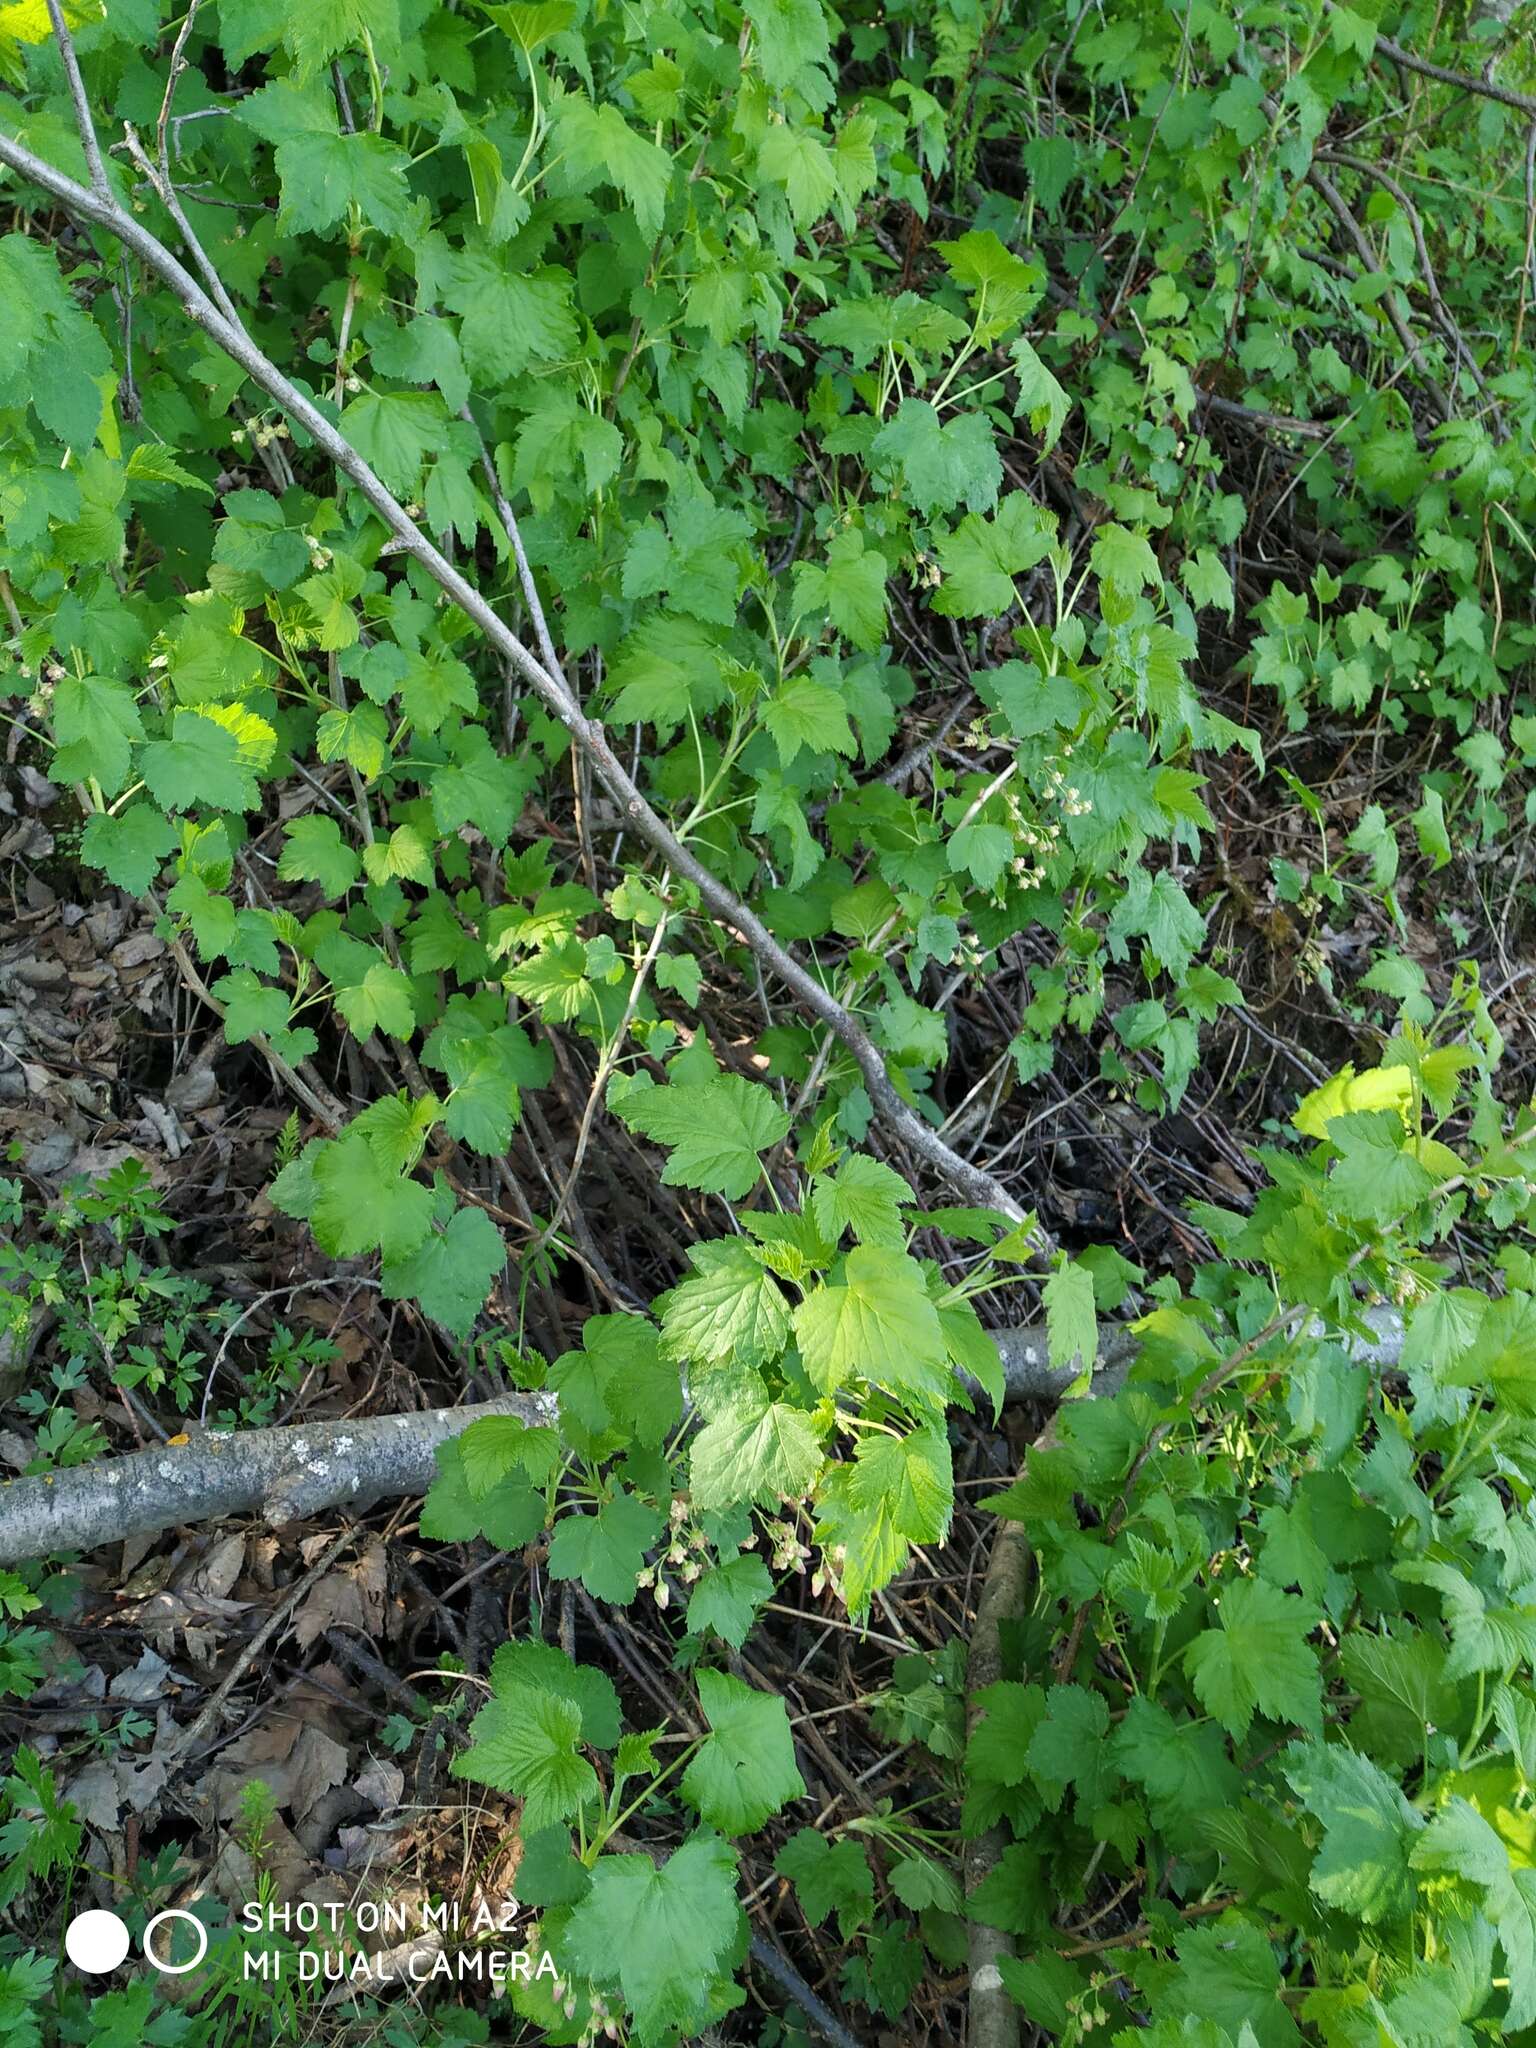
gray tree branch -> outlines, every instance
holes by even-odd
[[[189,1441],[0,1485],[0,1565],[62,1552],[91,1550],[105,1544],[230,1515],[255,1514],[277,1527],[340,1505],[361,1509],[384,1499],[423,1495],[436,1475],[435,1449],[480,1418],[511,1414],[530,1424],[551,1423],[557,1410],[553,1395],[518,1394],[468,1406],[362,1420],[197,1435]]]
[[[554,1422],[557,1403],[547,1394],[513,1394],[485,1403],[354,1422],[299,1425],[248,1432],[198,1435],[190,1441],[0,1485],[0,1566],[57,1552],[89,1550],[106,1543],[229,1515],[256,1514],[275,1526],[339,1506],[358,1507],[426,1492],[436,1474],[436,1446],[488,1415],[511,1414],[531,1424]],[[1005,1400],[1059,1401],[1074,1375],[1049,1366],[1044,1326],[1031,1324],[992,1333],[1004,1362]],[[1402,1350],[1403,1323],[1395,1308],[1366,1310],[1371,1336],[1348,1346],[1355,1363],[1378,1371],[1396,1366]],[[1111,1396],[1123,1383],[1135,1346],[1129,1331],[1118,1326],[1106,1332],[1088,1392],[1093,1397]]]

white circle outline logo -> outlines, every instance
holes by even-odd
[[[203,1960],[209,1947],[209,1936],[206,1928],[196,1915],[184,1909],[165,1909],[150,1919],[145,1928],[141,1945],[146,1958],[161,1974],[182,1975],[194,1970]],[[163,1962],[154,1954],[151,1945],[152,1936],[161,1925],[174,1921],[188,1921],[196,1932],[199,1944],[196,1954],[188,1961],[178,1964]]]

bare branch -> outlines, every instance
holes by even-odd
[[[1335,186],[1315,162],[1307,173],[1307,180],[1322,197],[1369,272],[1379,272],[1381,265],[1359,223]],[[1399,305],[1395,290],[1388,289],[1382,303],[1403,347],[1417,369],[1443,420],[1449,421],[1455,415],[1449,399],[1431,372],[1412,328]]]
[[[979,1696],[1003,1676],[1001,1626],[1017,1620],[1023,1612],[1032,1556],[1022,1523],[999,1517],[968,1649],[966,1672],[966,1730],[968,1740],[986,1717]],[[1005,1987],[999,1964],[1015,1956],[1015,1945],[1009,1934],[968,1915],[969,2004],[967,2038],[970,2048],[1019,2048],[1020,2030],[1018,2010]],[[966,1844],[963,1865],[965,1888],[968,1898],[992,1875],[1004,1853],[1008,1837],[1000,1822]]]
[[[125,124],[127,145],[181,231],[184,243],[217,304],[231,324],[243,329],[243,321],[188,219],[171,173],[169,139],[175,91],[185,64],[184,51],[196,20],[201,0],[191,0],[174,45],[156,131],[158,176],[150,167],[132,127]]]
[[[1444,301],[1429,251],[1420,213],[1404,188],[1384,167],[1353,154],[1338,150],[1318,151],[1315,161],[1349,169],[1379,185],[1393,197],[1409,222],[1426,290],[1435,318],[1458,356],[1464,361],[1480,393],[1498,418],[1498,408],[1471,350]]]
[[[1376,53],[1412,72],[1470,94],[1483,97],[1531,116],[1536,116],[1536,98],[1486,78],[1455,71],[1419,57],[1391,39],[1378,34],[1376,41]]]
[[[254,1513],[276,1527],[340,1505],[362,1507],[387,1498],[425,1494],[436,1474],[436,1449],[480,1418],[510,1414],[532,1425],[554,1421],[554,1397],[522,1393],[475,1405],[373,1419],[199,1435],[194,1440],[0,1485],[0,1564],[67,1551],[85,1551],[116,1541],[231,1515]]]
[[[59,0],[46,0],[48,14],[58,46],[66,81],[73,105],[92,190],[104,201],[112,204],[112,195],[71,35]]]
[[[547,669],[562,685],[574,702],[575,696],[554,648],[541,598],[526,553],[516,517],[501,488],[499,477],[470,407],[466,404],[459,415],[475,432],[482,467],[495,509],[513,549],[521,584],[542,659]]]

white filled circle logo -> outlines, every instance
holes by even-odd
[[[209,1943],[207,1930],[195,1914],[183,1909],[165,1909],[151,1918],[145,1928],[141,1946],[146,1959],[160,1973],[179,1976],[196,1968],[206,1955]],[[109,1910],[94,1909],[77,1914],[66,1929],[64,1943],[66,1955],[75,1968],[87,1975],[104,1975],[116,1969],[126,1958],[130,1945],[129,1929],[119,1915]],[[195,1949],[188,1960],[170,1961],[168,1941],[162,1942],[168,1955],[157,1953],[154,1939],[159,1930],[173,1928],[177,1922],[186,1922],[192,1931]]]
[[[65,1932],[65,1951],[70,1962],[83,1973],[93,1975],[110,1973],[124,1961],[130,1945],[129,1930],[121,1918],[110,1910],[84,1911],[73,1918]]]

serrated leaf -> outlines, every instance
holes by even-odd
[[[309,1216],[318,1243],[334,1257],[350,1257],[377,1250],[392,1258],[407,1259],[424,1241],[432,1224],[433,1198],[426,1186],[381,1167],[364,1132],[350,1131],[317,1149],[313,1166],[314,1204]]]
[[[572,1910],[560,1944],[560,1961],[599,1984],[619,1986],[642,2039],[660,2039],[669,2028],[695,2035],[704,2021],[708,1986],[741,1927],[741,1911],[735,1895],[736,1857],[722,1838],[700,1832],[659,1865],[643,1854],[603,1855],[595,1864],[590,1891]]]
[[[1048,1350],[1052,1368],[1090,1373],[1097,1359],[1098,1337],[1094,1289],[1091,1273],[1068,1259],[1047,1277],[1040,1292],[1046,1309]]]
[[[1298,1723],[1309,1731],[1317,1729],[1320,1709],[1320,1676],[1316,1654],[1306,1640],[1312,1622],[1304,1601],[1259,1580],[1238,1579],[1222,1585],[1215,1607],[1219,1626],[1198,1635],[1185,1654],[1193,1688],[1205,1709],[1239,1742],[1246,1736],[1256,1710],[1275,1721]]]
[[[783,1699],[757,1690],[728,1674],[701,1669],[697,1675],[700,1700],[711,1729],[684,1773],[679,1790],[706,1823],[727,1835],[753,1832],[793,1799],[805,1796],[805,1785],[795,1761],[794,1744]]]
[[[486,1703],[470,1726],[471,1745],[452,1762],[452,1773],[515,1795],[523,1800],[522,1827],[531,1832],[565,1819],[599,1791],[594,1767],[579,1754],[582,1715],[573,1701],[530,1687],[511,1686]]]
[[[773,1582],[766,1565],[756,1553],[748,1552],[727,1560],[703,1573],[691,1591],[686,1615],[687,1627],[691,1633],[710,1631],[737,1649],[743,1645],[763,1604],[772,1597]]]
[[[918,1266],[902,1252],[862,1245],[846,1254],[842,1280],[815,1289],[794,1313],[795,1332],[808,1373],[825,1393],[861,1377],[901,1393],[930,1396],[943,1389],[946,1348],[937,1312],[927,1294]]]
[[[67,674],[56,683],[51,711],[56,750],[52,766],[55,777],[63,783],[95,777],[106,797],[116,796],[127,783],[133,743],[144,738],[142,720],[131,690],[95,675],[77,676]]]
[[[690,1488],[695,1507],[707,1511],[752,1504],[773,1504],[782,1497],[798,1500],[807,1493],[823,1462],[819,1440],[805,1412],[789,1403],[772,1401],[759,1381],[757,1391],[738,1397],[705,1424],[693,1441],[690,1454]]]
[[[663,1339],[667,1355],[707,1363],[733,1359],[755,1367],[780,1353],[790,1333],[790,1308],[776,1281],[741,1238],[694,1246],[688,1254],[694,1273],[669,1292],[662,1318]]]
[[[697,1083],[638,1091],[620,1102],[618,1113],[626,1124],[669,1148],[670,1155],[662,1177],[668,1185],[683,1185],[740,1199],[756,1184],[760,1172],[758,1154],[778,1143],[789,1131],[789,1117],[768,1088],[732,1074]]]
[[[813,1828],[806,1827],[789,1838],[775,1860],[774,1870],[794,1884],[797,1900],[809,1926],[818,1927],[835,1911],[841,1936],[848,1941],[873,1915],[875,1889],[866,1851],[858,1841],[847,1835],[832,1844]]]
[[[934,610],[951,617],[1003,616],[1015,603],[1014,577],[1044,559],[1054,542],[1054,522],[1022,491],[1004,498],[993,518],[970,512],[947,538],[940,541],[936,550],[944,581],[932,600]]]
[[[1309,1881],[1312,1890],[1328,1904],[1370,1925],[1396,1922],[1411,1912],[1415,1891],[1411,1870],[1412,1850],[1425,1821],[1390,1777],[1369,1759],[1339,1745],[1296,1744],[1286,1751],[1282,1766],[1293,1789],[1323,1824],[1323,1843],[1313,1863]]]
[[[635,1598],[637,1577],[644,1564],[644,1553],[661,1532],[661,1517],[634,1494],[620,1490],[593,1513],[566,1512],[556,1524],[549,1551],[549,1574],[556,1580],[579,1579],[594,1598],[625,1607]]]
[[[810,1208],[818,1229],[829,1244],[836,1244],[847,1227],[863,1242],[892,1249],[904,1249],[907,1232],[900,1211],[914,1202],[911,1186],[888,1165],[862,1153],[854,1153],[830,1177],[818,1176],[813,1183]]]
[[[466,1337],[493,1284],[506,1267],[507,1247],[496,1225],[483,1209],[468,1206],[456,1209],[442,1232],[429,1232],[409,1255],[393,1259],[386,1257],[382,1275],[382,1291],[387,1299],[416,1301],[425,1313],[456,1335]]]
[[[161,865],[177,845],[177,833],[162,813],[149,803],[136,800],[119,813],[94,812],[86,822],[82,840],[82,857],[88,865],[104,872],[112,883],[134,895],[142,895],[150,888]]]
[[[327,900],[336,900],[355,884],[361,871],[357,854],[343,839],[337,821],[330,816],[311,814],[290,821],[285,827],[284,844],[278,867],[279,878],[290,881],[316,881]]]

